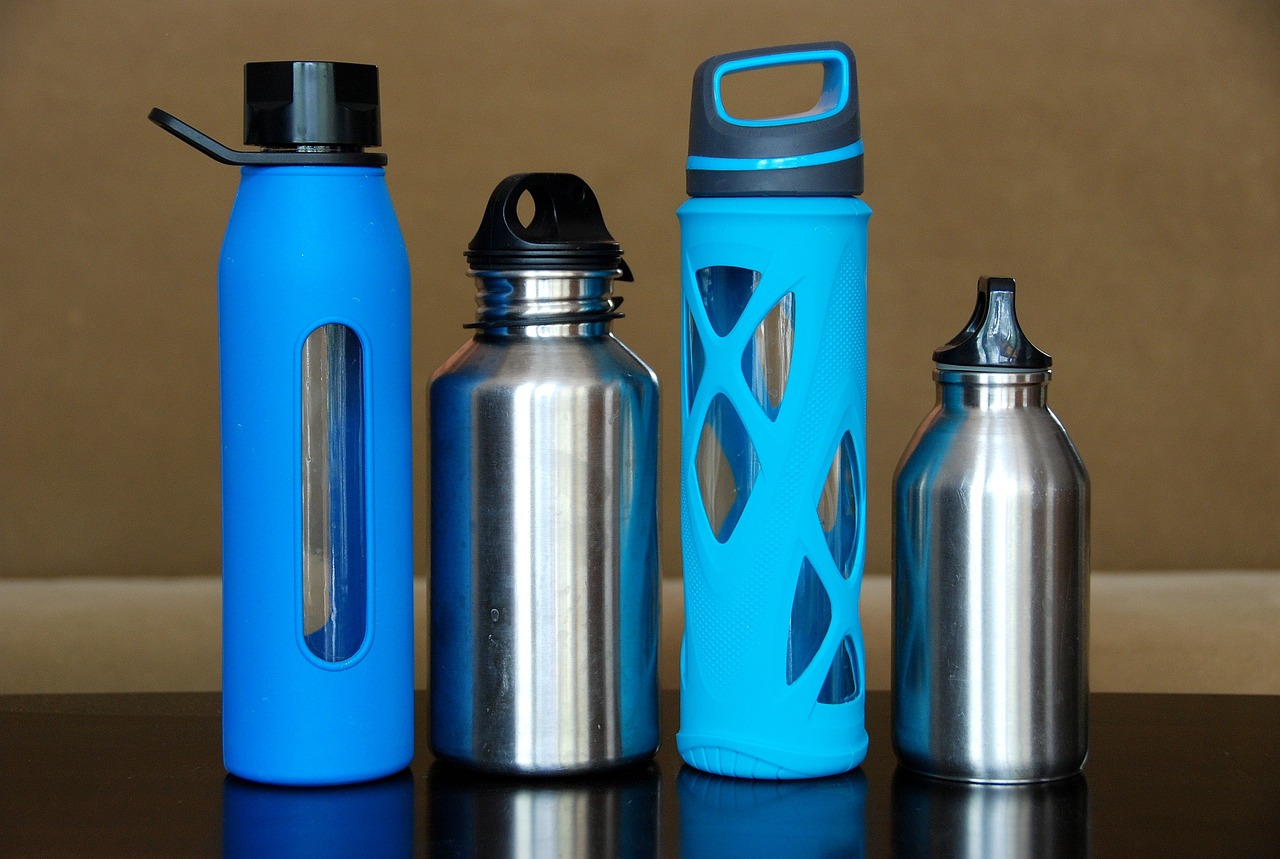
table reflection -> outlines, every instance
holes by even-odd
[[[1020,785],[982,784],[939,780],[920,776],[898,767],[891,786],[893,857],[970,857],[986,859],[1005,857],[1086,857],[1089,852],[1089,806],[1087,781],[1082,774],[1064,780]]]
[[[655,857],[658,851],[660,772],[655,763],[592,776],[538,778],[484,775],[439,762],[431,766],[427,783],[429,854],[433,857],[556,857]]]
[[[677,783],[681,817],[680,832],[683,857],[758,857],[798,859],[823,856],[866,856],[865,818],[867,782],[861,770],[829,778],[791,781],[735,779],[707,774],[686,766],[679,772]]]
[[[223,786],[223,854],[227,857],[306,857],[310,859],[361,857],[408,857],[413,855],[413,810],[414,778],[408,770],[378,781],[346,786],[319,788],[294,788],[263,785],[228,776]]]

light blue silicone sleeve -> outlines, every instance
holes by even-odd
[[[686,763],[716,774],[760,778],[805,778],[840,773],[856,767],[866,755],[864,661],[857,605],[865,548],[865,286],[867,205],[855,197],[693,198],[680,207],[684,333],[681,501],[686,625],[681,657],[681,723],[676,744]],[[698,481],[696,458],[709,408],[719,394],[731,405],[758,460],[759,471],[734,526],[722,543],[714,534]],[[774,419],[762,408],[744,378],[743,356],[758,325],[789,292],[794,296],[794,338],[788,379]],[[853,448],[853,554],[842,567],[832,555],[818,510],[819,500],[838,448],[846,434]],[[830,602],[830,624],[807,668],[787,682],[793,605],[807,560]],[[759,282],[736,324],[722,337],[713,328],[696,278],[699,270],[725,265],[760,272]],[[822,690],[845,642],[852,642],[854,694],[842,703],[821,703]],[[721,438],[722,447],[740,446],[744,438]]]
[[[408,766],[413,752],[412,504],[409,268],[404,244],[381,168],[279,166],[245,168],[223,246],[219,272],[223,496],[223,696],[224,762],[230,773],[257,781],[312,785],[351,782],[388,775]],[[331,322],[346,326],[359,337],[363,395],[364,579],[364,632],[341,661],[318,659],[303,637],[301,382],[303,343],[311,332]]]

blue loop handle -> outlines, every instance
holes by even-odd
[[[850,62],[846,54],[838,50],[828,48],[813,50],[785,50],[781,53],[772,53],[778,49],[764,49],[766,53],[748,52],[748,55],[737,55],[715,68],[712,81],[713,94],[716,113],[726,123],[746,127],[770,127],[820,121],[839,114],[849,105],[851,86]],[[821,94],[816,104],[809,110],[796,114],[764,119],[746,119],[732,116],[722,103],[722,80],[727,76],[744,71],[806,64],[821,64],[823,69],[823,82]]]

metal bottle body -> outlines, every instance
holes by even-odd
[[[865,288],[868,205],[853,197],[694,197],[680,208],[684,329],[681,502],[686,619],[681,661],[681,724],[676,743],[687,763],[715,774],[762,778],[803,778],[841,773],[858,765],[865,755],[864,660],[857,605],[865,551],[865,427],[866,423]]]
[[[939,399],[902,456],[894,480],[893,685],[893,745],[902,764],[926,775],[974,781],[1021,782],[1065,777],[1081,770],[1087,753],[1089,518],[1089,482],[1083,463],[1059,421],[1045,404],[1049,371],[981,371],[940,366],[935,374]]]
[[[430,390],[432,532],[431,629],[432,748],[439,756],[493,771],[539,774],[594,770],[650,756],[658,745],[657,667],[659,570],[657,536],[658,386],[654,372],[608,331],[612,272],[480,273],[481,330],[437,371]],[[596,321],[573,322],[576,314]]]
[[[407,767],[413,752],[412,514],[409,355],[409,272],[406,252],[381,167],[246,166],[223,245],[219,274],[223,504],[223,732],[226,769],[251,780],[287,784],[331,784],[381,777]]]

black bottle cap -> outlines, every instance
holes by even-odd
[[[302,146],[327,146],[357,149],[381,144],[378,71],[375,65],[331,62],[294,61],[249,63],[245,65],[244,143],[271,149],[287,149]]]
[[[479,228],[465,253],[470,266],[475,271],[511,271],[534,270],[569,271],[620,271],[622,280],[630,280],[630,273],[622,259],[622,250],[607,229],[597,199],[588,184],[576,175],[564,173],[523,173],[510,176],[499,183],[492,193]],[[532,218],[525,225],[519,217],[518,203],[527,192],[535,206]]]
[[[974,312],[965,328],[947,343],[934,351],[933,360],[940,365],[981,368],[1037,371],[1049,369],[1052,362],[1051,357],[1037,349],[1025,336],[1018,323],[1015,310],[1015,281],[1011,278],[983,276],[979,279],[977,300]]]
[[[859,196],[863,190],[863,158],[855,56],[847,44],[835,41],[771,47],[723,54],[706,59],[695,72],[692,91],[686,187],[689,196]],[[735,73],[781,66],[821,64],[823,72],[823,91],[813,108],[799,115],[747,120],[729,114],[721,95],[722,78]]]

